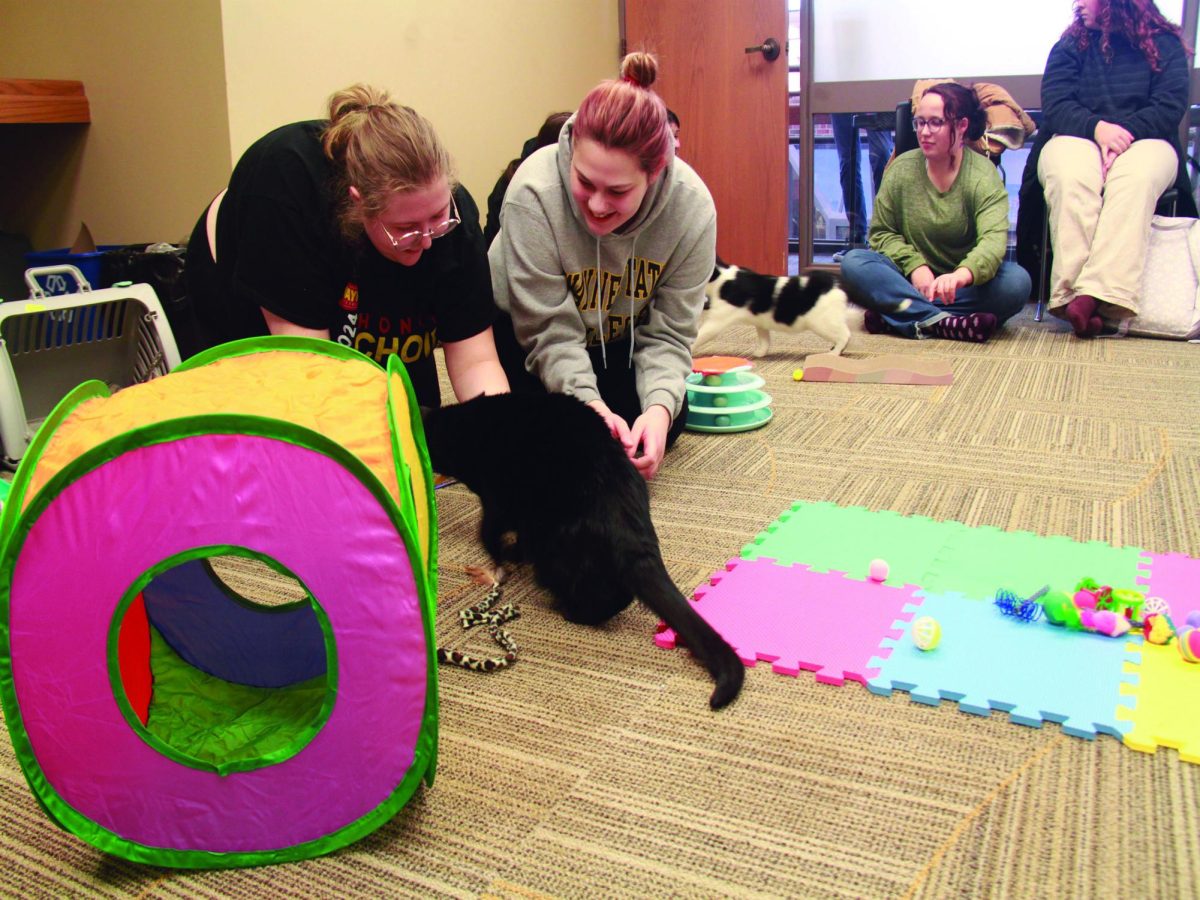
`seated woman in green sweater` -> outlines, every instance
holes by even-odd
[[[915,338],[933,337],[985,342],[1005,320],[1019,312],[1031,294],[1031,278],[1021,266],[1005,261],[1008,227],[1008,194],[993,163],[964,145],[983,134],[986,118],[972,90],[951,82],[929,87],[916,107],[913,123],[921,148],[899,155],[886,171],[875,204],[868,240],[871,249],[850,250],[842,259],[842,282],[849,295],[868,308],[865,327],[872,333],[892,333]]]

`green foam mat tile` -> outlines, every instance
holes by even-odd
[[[1069,590],[1084,576],[1115,586],[1135,588],[1145,575],[1150,560],[1139,547],[1117,548],[1099,541],[1079,542],[1063,536],[1042,536],[1027,532],[1007,532],[990,526],[972,527],[962,523],[833,504],[796,502],[740,552],[743,559],[771,558],[784,565],[804,564],[816,571],[844,571],[850,578],[864,579],[872,559],[883,558],[889,565],[888,585],[917,584],[931,592],[956,592],[973,599],[991,599],[1000,587],[1028,597],[1044,585]]]
[[[1114,587],[1136,588],[1150,560],[1139,547],[1118,548],[1099,541],[1079,542],[1063,536],[1042,536],[1027,532],[1007,532],[987,526],[959,530],[953,533],[933,567],[932,578],[924,585],[930,592],[954,590],[974,599],[992,599],[1000,587],[1026,598],[1047,584],[1053,589],[1072,591],[1076,583],[1086,576]]]
[[[803,564],[818,572],[839,571],[854,579],[866,579],[870,562],[878,557],[889,563],[888,585],[912,584],[925,586],[934,570],[934,563],[944,554],[942,549],[955,532],[966,530],[966,526],[955,522],[940,522],[924,517],[908,517],[889,511],[873,512],[864,508],[840,506],[832,503],[811,503],[797,502],[741,550],[744,559],[771,558],[784,565]]]

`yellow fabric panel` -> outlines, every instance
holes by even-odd
[[[381,369],[364,361],[337,359],[314,353],[280,350],[224,358],[195,369],[180,371],[120,390],[111,397],[87,400],[72,411],[50,440],[34,472],[24,499],[26,505],[56,473],[83,453],[109,439],[136,428],[176,418],[217,413],[254,415],[286,421],[321,433],[357,456],[375,473],[391,496],[400,504],[400,495],[391,448],[387,409],[387,376]]]
[[[391,375],[391,394],[394,406],[395,420],[394,424],[402,457],[410,472],[411,489],[417,524],[420,551],[428,572],[430,560],[430,537],[429,494],[430,486],[424,476],[421,457],[410,424],[410,412],[407,393],[402,378],[397,375]]]

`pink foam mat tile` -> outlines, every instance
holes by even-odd
[[[849,578],[840,572],[817,572],[804,565],[779,565],[772,559],[760,558],[752,560],[733,559],[694,594],[697,611],[731,644],[745,664],[753,667],[758,660],[771,662],[774,672],[796,676],[800,670],[813,671],[818,682],[841,686],[847,678],[864,684],[878,672],[867,663],[881,654],[880,645],[885,638],[898,638],[920,605],[919,589],[912,585],[897,586]],[[656,635],[656,644],[668,648],[676,646],[675,632],[665,628]]]
[[[1183,554],[1158,554],[1148,553],[1147,570],[1141,579],[1140,588],[1149,596],[1157,596],[1167,601],[1171,609],[1171,615],[1177,626],[1182,626],[1188,613],[1200,608],[1200,560]]]

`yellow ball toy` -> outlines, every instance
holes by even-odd
[[[792,376],[794,381],[799,381],[803,380],[804,371],[800,368],[793,370]]]
[[[922,651],[931,651],[937,647],[941,638],[941,627],[937,620],[930,616],[921,616],[912,622],[911,634],[914,645]]]

